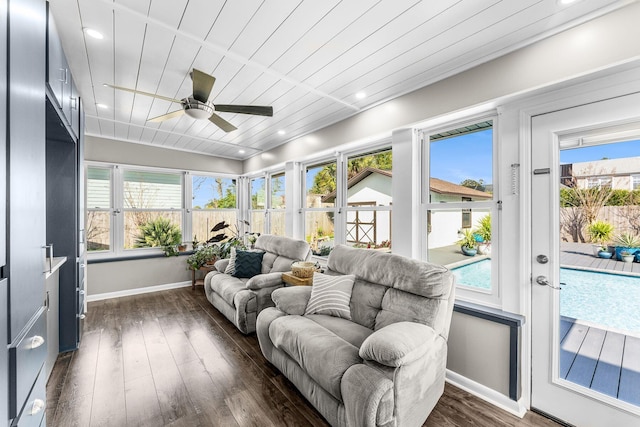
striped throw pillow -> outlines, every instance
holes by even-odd
[[[331,276],[320,273],[314,273],[311,294],[305,311],[305,315],[314,314],[322,314],[351,320],[350,305],[349,307],[355,276],[351,275]]]

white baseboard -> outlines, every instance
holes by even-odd
[[[526,414],[527,410],[521,399],[517,402],[512,400],[508,397],[492,389],[459,374],[447,369],[446,374],[446,381],[451,384],[468,392],[512,414],[521,418]]]
[[[90,295],[87,296],[87,302],[98,301],[108,299],[155,292],[184,287],[191,286],[191,281],[183,281],[185,282],[172,283],[139,288],[125,290],[105,293]]]

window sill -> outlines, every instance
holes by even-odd
[[[172,258],[167,256],[163,253],[154,253],[152,254],[133,255],[119,256],[100,257],[92,258],[88,257],[87,264],[94,264],[111,262],[128,261],[157,258]],[[191,255],[193,251],[178,252],[178,256],[186,256]]]

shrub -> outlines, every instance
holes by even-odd
[[[589,234],[591,241],[599,244],[603,245],[608,242],[611,238],[613,231],[613,225],[605,221],[597,220],[589,225],[587,230]]]
[[[175,246],[182,242],[182,237],[180,227],[172,223],[170,219],[162,217],[158,217],[139,226],[139,234],[136,238],[134,246],[138,248],[149,247],[162,247],[167,256],[178,255]]]

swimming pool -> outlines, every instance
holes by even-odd
[[[595,323],[607,327],[636,333],[640,333],[640,277],[635,277],[573,269],[560,268],[560,281],[564,284],[560,293],[560,315]],[[490,260],[484,260],[453,269],[457,283],[483,289],[490,289]]]

